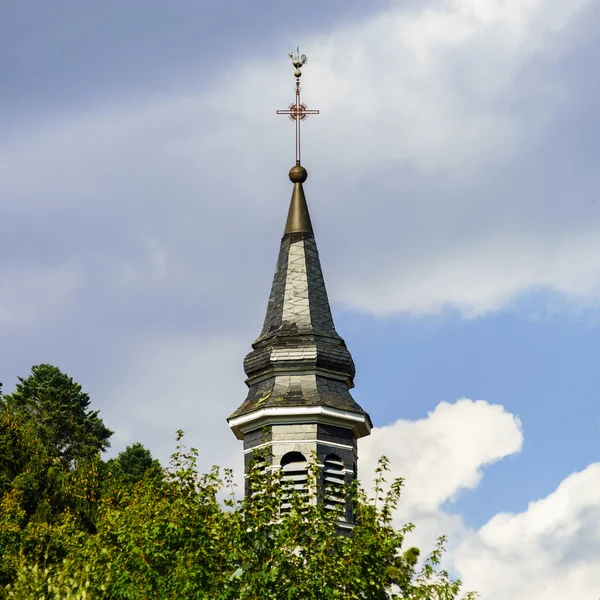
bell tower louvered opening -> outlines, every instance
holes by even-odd
[[[345,483],[345,469],[343,461],[336,454],[330,454],[325,458],[323,472],[324,494],[324,509],[330,511],[334,511],[345,510],[346,504],[344,485]]]
[[[290,511],[291,507],[291,499],[294,494],[299,494],[303,497],[307,497],[308,493],[308,480],[307,461],[303,454],[299,452],[289,452],[282,457],[281,462],[281,468],[282,476],[281,478],[283,489],[281,509],[281,513],[286,513]]]

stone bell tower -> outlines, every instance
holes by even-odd
[[[346,345],[335,329],[303,186],[308,173],[300,163],[300,122],[317,111],[308,111],[300,101],[300,69],[306,62],[306,57],[290,53],[296,72],[296,103],[279,114],[288,114],[296,124],[296,165],[288,172],[293,188],[291,200],[262,331],[243,362],[249,389],[246,399],[227,420],[236,437],[244,442],[245,468],[247,473],[255,450],[268,449],[270,467],[282,469],[283,479],[293,482],[296,490],[301,491],[307,483],[307,461],[315,451],[322,471],[321,482],[324,492],[320,498],[330,510],[337,505],[345,508],[345,520],[340,523],[341,527],[351,527],[353,520],[352,510],[341,489],[341,485],[357,478],[357,439],[369,434],[372,426],[370,416],[353,400],[350,390],[354,385],[355,366]],[[284,501],[282,511],[290,508]]]

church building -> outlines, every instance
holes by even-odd
[[[341,485],[357,479],[357,439],[370,434],[372,424],[369,416],[354,400],[350,391],[354,385],[355,367],[350,353],[344,341],[335,329],[303,185],[307,179],[307,170],[300,163],[300,123],[309,114],[316,114],[300,102],[300,69],[306,62],[306,56],[289,53],[295,68],[296,86],[296,102],[279,114],[288,114],[296,125],[296,163],[288,173],[293,189],[262,331],[244,361],[248,396],[228,419],[229,427],[243,443],[246,473],[250,467],[256,450],[266,451],[269,467],[281,469],[283,480],[294,484],[294,488],[301,492],[307,485],[307,462],[315,452],[321,471],[322,500],[328,510],[341,505],[345,510],[345,519],[339,526],[351,528],[353,520],[352,508],[341,490]],[[282,511],[290,508],[284,500]]]

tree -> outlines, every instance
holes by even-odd
[[[52,470],[52,461],[48,456],[47,451],[40,438],[36,427],[23,415],[10,409],[4,401],[0,398],[0,455],[2,459],[0,463],[0,496],[12,490],[19,491],[20,500],[29,515],[34,513],[40,500],[45,497],[56,469]]]
[[[108,461],[107,465],[109,469],[115,475],[119,475],[125,483],[132,485],[140,481],[148,469],[154,469],[157,473],[160,469],[160,465],[158,461],[153,459],[149,450],[144,447],[141,443],[137,442],[132,445],[127,446],[125,450],[119,453],[117,457]]]
[[[98,415],[99,411],[89,410],[90,399],[88,394],[82,391],[82,386],[52,365],[44,364],[31,367],[31,374],[26,378],[19,378],[15,393],[3,396],[0,410],[13,413],[23,423],[33,428],[37,437],[43,444],[49,457],[58,461],[65,467],[70,467],[75,460],[84,458],[88,459],[110,447],[109,439],[113,432],[108,429]]]
[[[97,412],[89,409],[90,399],[80,386],[56,367],[48,365],[33,366],[29,378],[20,378],[14,393],[0,397],[0,567],[0,586],[14,578],[19,555],[24,555],[33,560],[41,560],[45,554],[50,562],[62,560],[79,534],[89,534],[95,531],[94,518],[101,482],[100,474],[103,465],[99,453],[108,447],[111,431],[105,427]]]
[[[443,546],[443,539],[420,567],[418,549],[403,550],[404,535],[413,528],[409,525],[397,531],[391,521],[402,489],[402,480],[395,480],[384,494],[387,460],[383,458],[377,471],[376,498],[369,498],[358,484],[347,490],[355,501],[357,521],[351,536],[337,535],[337,515],[294,495],[289,513],[280,517],[279,509],[284,489],[278,474],[254,468],[249,474],[251,493],[242,500],[235,500],[230,470],[221,475],[217,468],[202,476],[196,471],[196,450],[185,452],[180,433],[178,451],[173,455],[170,468],[157,478],[150,468],[135,486],[115,486],[99,500],[95,533],[77,538],[65,559],[46,566],[28,561],[22,563],[12,584],[4,593],[13,600],[63,598],[97,600],[165,600],[175,598],[214,600],[381,600],[395,597],[407,600],[458,600],[461,585],[438,567]],[[315,497],[318,466],[314,463],[310,467],[311,478],[310,493]],[[222,505],[221,495],[229,489],[231,496]]]

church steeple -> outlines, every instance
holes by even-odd
[[[355,440],[370,433],[371,423],[369,416],[352,398],[350,390],[354,385],[355,366],[344,341],[335,329],[303,186],[307,178],[307,171],[300,163],[300,122],[310,113],[300,101],[299,78],[307,57],[289,53],[296,70],[296,101],[288,111],[277,111],[291,116],[296,123],[296,164],[288,174],[294,186],[262,331],[243,363],[249,389],[246,399],[228,419],[229,425],[239,439],[243,439],[247,467],[255,449],[270,447],[272,468],[294,469],[295,479],[303,470],[299,467],[315,450],[329,481],[349,482],[356,478],[357,449]],[[336,503],[345,502],[340,496],[336,499],[330,495],[323,501]],[[352,522],[351,510],[347,507],[347,524]]]
[[[349,390],[354,384],[355,367],[347,347],[335,328],[303,188],[307,173],[303,166],[294,166],[289,173],[294,186],[288,216],[282,240],[262,331],[244,362],[249,393],[245,401],[230,417],[230,423],[236,434],[241,437],[236,418],[262,409],[277,407],[325,407],[353,412],[361,416],[362,423],[357,434],[364,436],[369,428],[368,417],[351,396]]]

